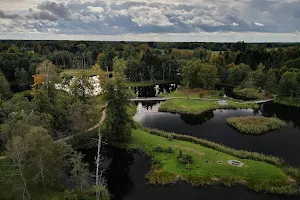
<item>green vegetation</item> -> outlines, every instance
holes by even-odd
[[[241,132],[247,134],[253,135],[257,135],[268,132],[268,131],[276,129],[280,129],[286,125],[286,123],[276,118],[269,118],[261,116],[250,116],[246,117],[232,117],[227,119],[227,123],[237,129]]]
[[[207,111],[219,109],[243,109],[254,108],[258,108],[258,105],[254,103],[236,103],[228,102],[228,105],[219,105],[216,101],[198,100],[178,99],[171,99],[173,100],[168,100],[162,103],[159,109],[159,111],[164,112],[172,112],[186,114],[200,114]]]
[[[170,93],[166,93],[159,95],[162,97],[166,97],[166,98],[170,97],[174,97],[191,98],[199,98],[216,99],[222,99],[221,95],[221,91],[213,90],[206,90],[199,88],[192,88],[194,89],[186,88],[180,88],[180,89]]]
[[[264,100],[262,99],[269,99],[274,98],[270,95],[266,95],[262,90],[255,88],[246,88],[240,89],[236,88],[232,91],[234,92],[238,95],[254,99]]]
[[[282,162],[277,158],[265,156],[260,154],[234,150],[214,143],[188,136],[179,135],[172,133],[165,133],[160,131],[150,130],[139,130],[133,129],[129,147],[143,149],[147,154],[151,156],[153,161],[152,170],[146,175],[150,183],[155,184],[159,183],[164,184],[172,183],[179,179],[182,179],[196,186],[218,184],[229,186],[235,185],[242,182],[247,188],[259,191],[264,191],[272,193],[287,194],[297,194],[297,186],[293,183],[286,183],[290,177],[280,167]],[[238,160],[245,164],[243,167],[236,167],[227,163],[228,160]],[[186,163],[178,161],[180,151],[185,155],[191,156]],[[157,146],[172,148],[175,152],[157,151]],[[174,139],[172,140],[167,139],[171,134]],[[281,190],[286,187],[289,190]],[[220,160],[223,164],[218,164]],[[271,164],[266,163],[266,161],[271,162]],[[188,162],[190,166],[186,167]],[[276,166],[272,164],[278,164]]]
[[[300,107],[300,98],[298,97],[290,97],[278,96],[275,101],[277,103],[290,106]]]
[[[61,73],[60,71],[60,76],[63,77],[71,77],[76,76],[76,77],[84,75],[88,76],[92,76],[97,74],[93,71],[89,69],[64,69],[64,71],[63,69]]]
[[[135,87],[148,86],[152,86],[158,84],[165,84],[174,83],[174,81],[166,80],[156,80],[154,81],[135,82],[129,82],[131,81],[126,82],[126,85],[130,87]]]

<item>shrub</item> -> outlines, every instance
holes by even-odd
[[[192,156],[187,154],[183,154],[181,150],[180,149],[179,154],[177,157],[179,162],[185,164],[190,164],[192,161]]]
[[[191,170],[192,168],[191,164],[189,163],[188,164],[187,163],[185,167],[187,170]]]
[[[164,185],[166,184],[175,183],[177,181],[177,177],[176,174],[168,172],[161,170],[151,170],[146,176],[150,184],[160,184]]]
[[[152,166],[150,167],[153,169],[161,169],[162,168],[162,164],[161,161],[160,161],[156,159],[152,159],[151,162]]]
[[[157,152],[161,152],[159,153],[164,152],[163,148],[159,146],[155,147],[154,151]]]
[[[174,152],[174,150],[170,147],[168,147],[165,151],[170,154]]]

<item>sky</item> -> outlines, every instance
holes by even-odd
[[[191,42],[195,41],[206,42],[236,42],[240,41],[251,42],[300,42],[300,0],[126,0],[54,0],[46,1],[40,0],[0,0],[0,39],[67,40],[130,41],[166,41]]]

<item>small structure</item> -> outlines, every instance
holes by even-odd
[[[228,163],[231,165],[238,167],[241,167],[245,164],[241,162],[236,160],[228,160]]]
[[[228,105],[227,101],[223,100],[219,100],[221,101],[217,101],[218,104],[224,106],[224,105]]]

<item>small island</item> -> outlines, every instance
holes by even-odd
[[[286,124],[285,122],[276,118],[269,118],[261,116],[250,116],[246,117],[232,117],[227,119],[227,123],[241,132],[246,134],[253,135],[257,135],[268,132],[268,131],[272,130],[279,129],[285,126]]]

